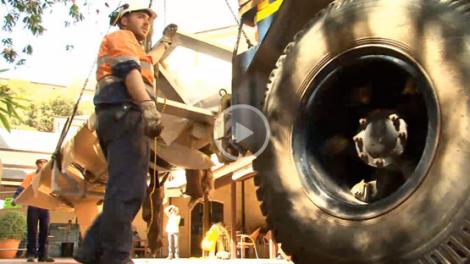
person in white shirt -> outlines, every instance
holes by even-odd
[[[179,258],[178,240],[179,228],[181,217],[179,214],[179,210],[176,206],[172,205],[171,205],[167,207],[166,207],[164,211],[168,217],[168,221],[166,226],[166,230],[168,238],[168,259],[177,258],[175,259]]]

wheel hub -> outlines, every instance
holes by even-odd
[[[386,167],[393,164],[395,158],[402,154],[405,147],[407,136],[407,123],[395,113],[387,115],[383,110],[378,110],[367,118],[363,118],[359,120],[360,128],[360,132],[353,137],[357,154],[361,160],[370,166],[378,168]]]
[[[381,46],[367,45],[344,53],[324,65],[321,71],[310,74],[313,78],[305,83],[304,92],[293,130],[292,140],[294,156],[303,186],[314,203],[328,213],[346,219],[366,219],[380,215],[394,208],[410,197],[425,177],[435,152],[439,122],[438,102],[432,84],[419,64],[404,53]],[[366,196],[358,198],[356,191],[358,186],[371,187]]]

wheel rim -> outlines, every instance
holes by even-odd
[[[421,66],[409,56],[391,47],[365,45],[346,52],[329,61],[318,73],[313,73],[308,76],[314,76],[305,85],[299,112],[294,123],[292,142],[294,158],[304,189],[314,204],[329,214],[346,219],[365,219],[375,217],[391,210],[407,199],[417,189],[429,170],[437,145],[440,120],[438,102],[431,83]],[[403,154],[395,158],[393,164],[385,168],[374,168],[363,162],[355,153],[353,137],[359,130],[359,120],[377,110],[399,113],[408,125],[408,141]],[[369,182],[375,179],[379,190],[374,201],[365,202],[355,198],[350,189],[362,180]]]

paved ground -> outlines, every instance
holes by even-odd
[[[206,259],[193,258],[189,259],[176,259],[172,260],[160,259],[134,259],[135,264],[187,264],[185,263],[194,264],[292,264],[292,262],[282,260],[258,259],[245,259],[223,260],[214,260]],[[63,264],[78,263],[71,259],[56,258],[54,263],[59,264]],[[12,259],[4,260],[0,259],[0,263],[27,263],[25,259]]]

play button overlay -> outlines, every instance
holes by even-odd
[[[254,134],[254,132],[248,128],[237,122],[236,124],[235,122],[235,138],[234,138],[236,143],[240,143],[241,142],[249,137]]]
[[[266,118],[260,110],[250,105],[238,104],[228,108],[218,115],[214,124],[214,141],[216,146],[222,155],[226,158],[233,161],[237,159],[240,151],[248,150],[256,156],[258,156],[265,150],[268,145],[270,137],[270,133],[269,124]]]

